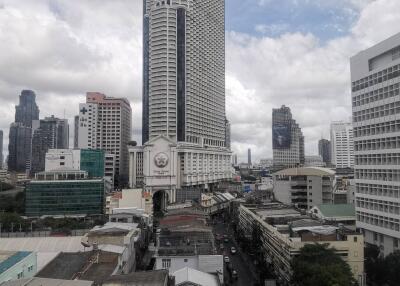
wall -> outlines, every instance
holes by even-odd
[[[37,272],[37,258],[36,253],[32,252],[32,253],[20,261],[12,267],[6,271],[0,274],[0,283],[10,280],[14,280],[18,279],[18,274],[22,272],[22,277],[19,278],[30,278],[34,276]],[[28,268],[31,267],[33,268]]]

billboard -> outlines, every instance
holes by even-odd
[[[273,148],[276,149],[283,149],[290,148],[291,144],[291,139],[290,124],[286,123],[288,124],[274,124],[273,129]]]

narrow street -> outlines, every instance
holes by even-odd
[[[226,285],[241,285],[250,286],[254,285],[255,280],[254,277],[255,274],[251,271],[250,267],[254,266],[246,261],[249,259],[245,259],[244,255],[235,242],[232,236],[229,232],[228,228],[228,224],[224,223],[222,219],[218,219],[216,224],[213,225],[213,231],[215,235],[223,238],[216,241],[216,245],[219,253],[229,257],[230,261],[230,266],[232,270],[229,271],[227,262],[225,265],[225,275]],[[236,270],[238,275],[237,280],[231,278],[230,272]],[[237,251],[235,254],[230,253],[231,247],[235,247]],[[223,236],[228,234],[228,242],[224,242]],[[220,249],[220,244],[223,244],[224,248]]]

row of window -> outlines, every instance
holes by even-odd
[[[353,118],[354,122],[358,122],[386,116],[398,114],[400,113],[400,101],[396,101],[398,102],[394,102],[379,106],[362,110],[354,112],[353,114]]]
[[[356,138],[359,137],[375,135],[390,133],[396,132],[400,132],[400,120],[392,120],[394,121],[390,121],[374,124],[372,124],[354,128],[354,135]]]
[[[381,83],[386,81],[400,76],[400,65],[396,65],[392,67],[391,67],[363,78],[359,80],[352,82],[352,92],[356,92],[357,91],[365,88],[370,87],[376,84]]]
[[[397,231],[399,231],[400,229],[399,219],[396,219],[372,214],[361,211],[357,211],[357,221],[358,221],[372,225]]]
[[[360,183],[356,184],[356,192],[361,194],[365,194],[369,195],[389,197],[400,198],[400,186],[387,185],[373,184],[369,184]]]
[[[400,165],[400,153],[388,153],[384,154],[376,154],[356,155],[355,158],[355,164],[358,165]],[[400,140],[398,143],[399,143],[400,146]]]
[[[396,136],[398,137],[390,137],[374,139],[357,141],[354,143],[355,151],[367,151],[376,150],[393,149],[400,148],[400,136]]]
[[[396,96],[400,94],[399,83],[396,83],[383,88],[361,94],[357,96],[353,97],[352,101],[353,103],[353,107],[355,106],[359,106],[377,101]]]
[[[368,180],[391,181],[400,182],[400,170],[396,170],[374,169],[356,169],[355,172],[355,178],[357,179]]]
[[[364,198],[359,198],[356,203],[358,207],[386,213],[391,214],[400,214],[400,204],[398,203],[382,201],[383,200],[376,200]]]

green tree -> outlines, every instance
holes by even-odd
[[[23,220],[18,214],[14,213],[1,213],[0,216],[0,222],[2,227],[2,231],[9,231],[13,230],[14,232],[18,230],[20,224],[23,224]]]
[[[349,266],[340,256],[336,254],[334,249],[328,248],[328,244],[307,244],[300,250],[300,254],[293,259],[292,264],[293,273],[292,280],[292,284],[298,286],[350,286],[357,285]]]
[[[364,252],[365,262],[365,270],[368,282],[372,285],[384,285],[386,277],[385,269],[384,260],[381,254],[378,246],[370,244],[367,244]]]
[[[384,266],[385,274],[387,285],[392,286],[394,286],[399,285],[400,281],[400,251],[395,251],[387,256],[384,261]]]

